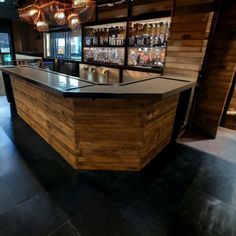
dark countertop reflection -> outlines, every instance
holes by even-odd
[[[99,84],[91,82],[78,78],[57,73],[50,71],[27,66],[9,66],[5,67],[1,66],[0,69],[4,72],[17,77],[20,79],[24,79],[30,82],[38,85],[44,88],[61,94],[66,97],[91,97],[95,98],[97,97],[110,98],[115,97],[119,98],[148,97],[152,97],[158,99],[162,99],[169,96],[179,93],[183,91],[191,88],[195,86],[195,82],[171,78],[161,77],[154,78],[128,83],[111,85],[103,84]]]

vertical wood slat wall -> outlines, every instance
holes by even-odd
[[[154,158],[170,143],[176,112],[179,95],[174,95],[159,101],[155,99],[118,99],[66,98],[43,89],[41,87],[20,79],[12,75],[11,77],[14,95],[18,115],[32,128],[67,161],[76,169],[97,170],[128,170],[139,171]]]
[[[212,0],[176,0],[175,9],[172,18],[170,33],[170,37],[168,43],[166,62],[164,72],[164,74],[173,75],[178,75],[185,78],[189,80],[196,81],[202,66],[203,59],[205,55],[205,51],[208,39],[209,31],[210,30],[213,13],[205,10],[205,8],[201,7],[202,5],[207,6],[214,1]]]
[[[234,90],[233,96],[230,103],[229,110],[235,111],[236,113],[236,86]]]
[[[223,1],[223,5],[217,25],[212,48],[206,71],[206,73],[203,78],[200,85],[199,96],[197,103],[196,110],[194,118],[194,123],[196,127],[200,128],[212,137],[216,137],[217,130],[220,123],[221,118],[225,103],[227,98],[233,77],[236,63],[236,20],[235,16],[236,8],[236,0],[226,0],[228,1]]]
[[[150,14],[159,12],[164,11],[171,11],[173,7],[173,0],[138,0],[131,2],[132,10],[132,16],[137,16],[145,14]]]
[[[233,95],[230,102],[228,110],[226,116],[226,120],[225,118],[223,126],[230,129],[236,130],[236,87],[235,85]]]

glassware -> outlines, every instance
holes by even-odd
[[[124,63],[124,48],[118,48],[108,47],[102,48],[96,47],[90,48],[86,47],[85,49],[84,47],[84,60],[87,61],[99,62],[106,63],[123,65]]]

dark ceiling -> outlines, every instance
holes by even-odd
[[[27,3],[27,0],[5,0],[5,2],[0,2],[0,20],[1,18],[6,19],[11,19],[18,18],[17,8],[20,6],[22,6]],[[96,0],[97,4],[110,3],[119,1],[121,0]]]
[[[13,0],[5,0],[5,2],[0,2],[0,18],[7,19],[11,19],[16,18],[18,17],[17,10],[16,11],[17,7],[17,1]]]

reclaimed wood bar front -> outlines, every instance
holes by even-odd
[[[50,145],[67,161],[76,169],[97,170],[128,170],[139,171],[148,163],[165,147],[170,143],[173,129],[180,92],[193,88],[194,82],[176,80],[160,77],[126,84],[108,85],[100,85],[79,79],[30,67],[11,66],[13,67],[0,67],[4,74],[8,74],[11,81],[17,112],[20,117],[26,122]]]

